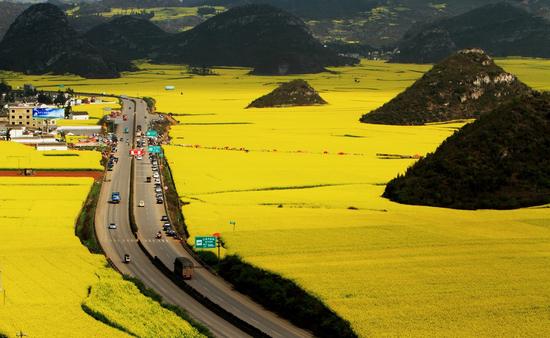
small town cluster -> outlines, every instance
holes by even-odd
[[[8,94],[4,93],[1,101],[3,104],[0,110],[0,139],[16,142],[34,147],[39,151],[77,149],[90,149],[109,144],[110,140],[101,136],[102,131],[108,131],[110,122],[122,116],[120,109],[114,109],[107,105],[109,99],[115,103],[119,103],[117,98],[102,98],[86,95],[79,95],[69,90],[63,92],[51,93],[39,92],[31,85],[24,85],[23,89],[18,92],[14,91]],[[87,123],[92,118],[87,109],[101,110],[101,115],[106,115],[93,124]],[[7,98],[7,94],[12,96]],[[72,123],[64,123],[68,121]]]

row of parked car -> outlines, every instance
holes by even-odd
[[[179,239],[179,237],[177,233],[173,228],[169,221],[168,217],[165,215],[164,214],[161,218],[161,222],[163,223],[162,228],[162,229],[166,234],[166,236],[171,237],[175,237],[173,238]],[[157,238],[160,238],[162,236],[162,232],[160,230],[157,235]]]

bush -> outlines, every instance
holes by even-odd
[[[278,275],[256,267],[242,261],[240,257],[235,255],[228,255],[219,263],[218,270],[219,274],[234,285],[237,290],[249,296],[270,310],[289,320],[299,327],[309,330],[319,337],[358,337],[352,329],[350,323],[340,317],[326,306],[321,300],[309,294],[294,282]]]
[[[146,103],[149,111],[152,112],[154,112],[156,107],[156,100],[154,98],[150,97],[143,97],[143,99]]]
[[[210,251],[197,251],[197,254],[204,263],[210,266],[211,266],[215,267],[218,263],[218,258],[216,254]]]
[[[95,219],[95,212],[101,188],[101,181],[97,182],[94,182],[91,188],[86,201],[78,218],[75,228],[75,233],[82,243],[93,253],[102,253],[102,250],[97,240],[94,227]]]
[[[212,15],[216,14],[216,9],[213,7],[206,6],[198,8],[197,13],[199,16]]]

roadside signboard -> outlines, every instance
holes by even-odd
[[[158,136],[158,132],[155,130],[149,130],[146,132],[146,136],[149,137],[156,137]]]
[[[144,150],[142,149],[131,149],[130,151],[130,155],[137,156],[143,156],[144,154]]]
[[[216,248],[217,246],[217,238],[213,236],[206,236],[202,237],[196,237],[195,240],[195,248],[198,249],[209,249]]]
[[[41,108],[43,107],[32,108],[32,117],[38,119],[63,119],[65,116],[65,109],[63,108],[55,108],[47,107]]]
[[[159,146],[148,146],[148,152],[151,153],[161,153],[161,147]]]

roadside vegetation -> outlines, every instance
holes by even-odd
[[[102,184],[102,180],[98,181],[94,181],[89,192],[80,214],[78,217],[75,227],[75,232],[77,236],[86,247],[93,253],[102,253],[102,250],[98,242],[95,231],[95,213]]]
[[[238,255],[228,255],[218,262],[217,257],[212,252],[200,251],[199,256],[208,264],[214,267],[218,274],[231,283],[240,292],[250,297],[268,309],[287,319],[296,325],[312,332],[318,337],[357,337],[349,322],[343,319],[330,309],[318,298],[308,293],[294,282],[281,276],[259,268],[245,262]]]
[[[109,269],[105,274],[97,273],[99,281],[90,287],[89,294],[82,304],[83,310],[98,320],[133,336],[140,337],[188,337],[192,338],[205,337],[196,329],[173,312],[160,306],[159,302],[142,294],[137,286],[130,281],[124,281],[121,276],[115,274]]]

